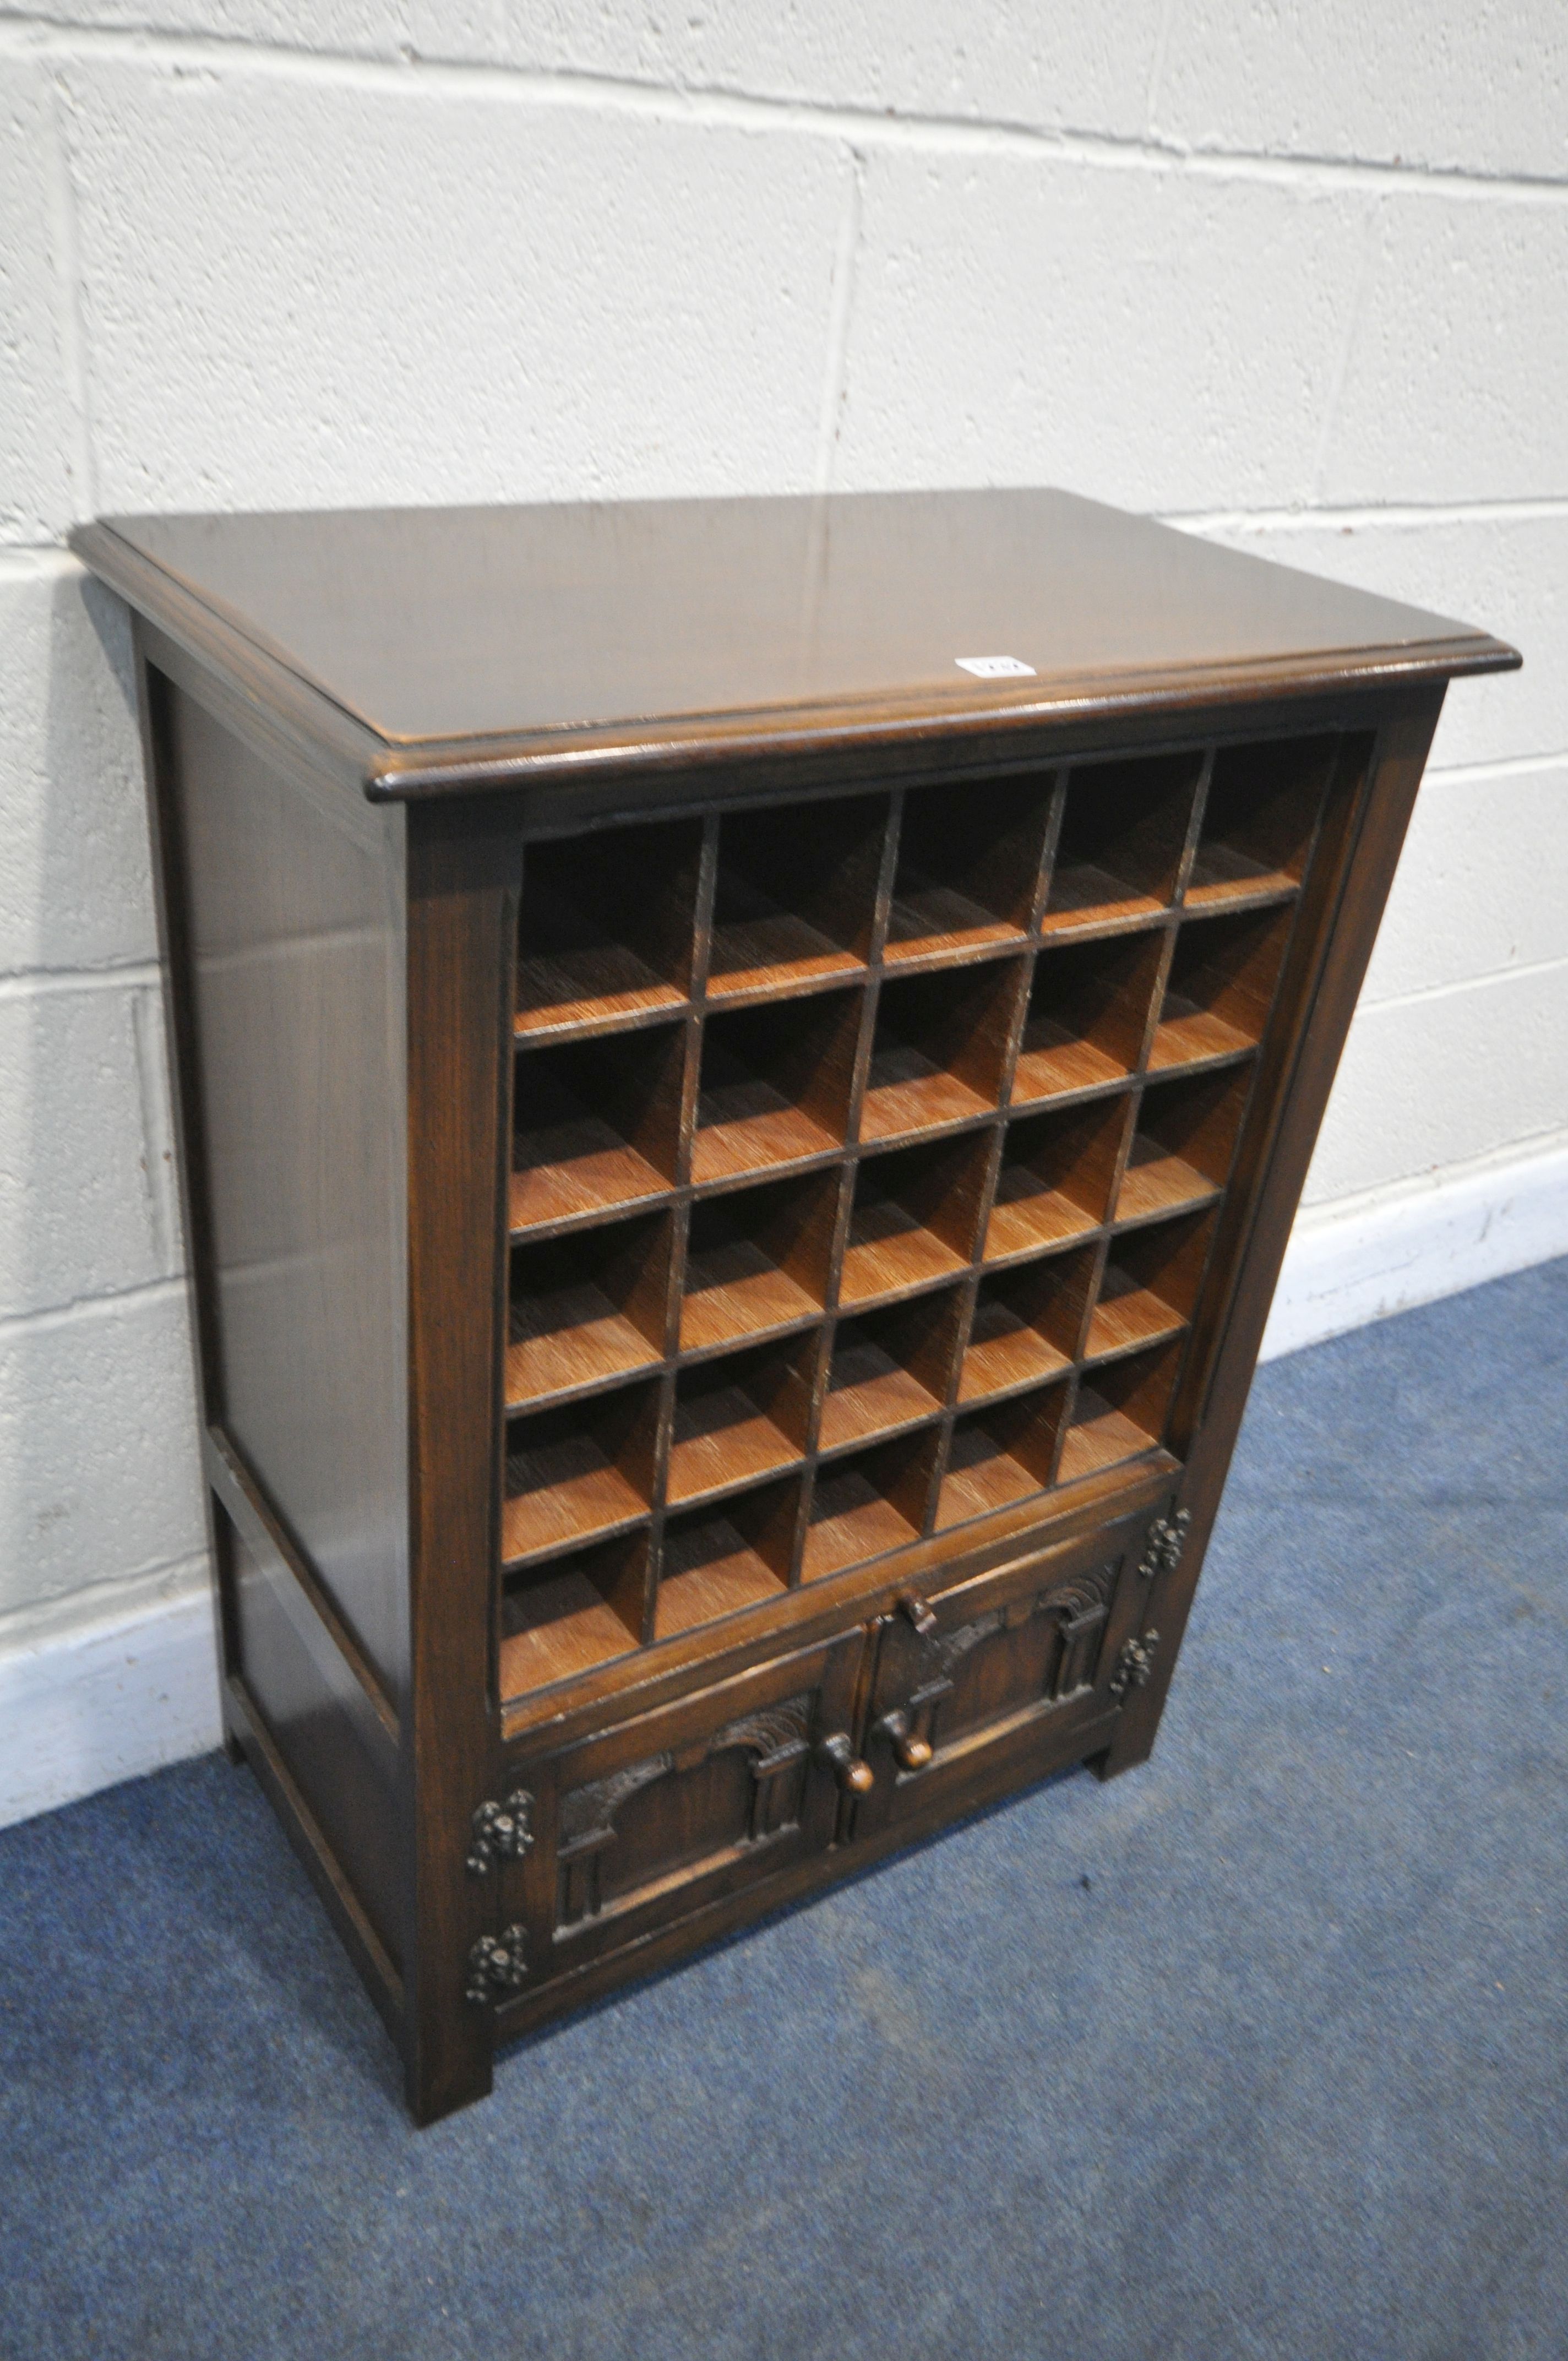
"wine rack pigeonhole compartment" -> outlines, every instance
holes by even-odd
[[[1217,550],[1058,494],[1002,493],[111,522],[82,530],[82,555],[132,603],[159,885],[229,1733],[260,1776],[403,2052],[411,2107],[424,2122],[488,2090],[494,2046],[989,1799],[1080,1761],[1110,1776],[1152,1746],[1287,1235],[1448,677],[1518,661],[1485,634]]]

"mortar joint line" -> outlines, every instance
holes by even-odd
[[[819,493],[831,489],[848,389],[847,377],[848,352],[862,226],[864,158],[862,150],[850,144],[847,148],[848,171],[834,255],[829,313],[814,488]]]
[[[1394,187],[1414,193],[1443,191],[1453,195],[1568,203],[1568,180],[1525,172],[1491,172],[1458,165],[1416,164],[1304,151],[1292,154],[1181,143],[1150,131],[1131,135],[983,116],[879,111],[863,104],[749,92],[718,85],[653,82],[578,69],[549,70],[491,59],[440,60],[414,52],[407,42],[378,52],[318,49],[214,34],[83,26],[35,12],[0,11],[0,46],[69,61],[102,51],[157,65],[248,61],[289,74],[495,85],[543,104],[617,106],[636,113],[746,129],[775,124],[816,137],[861,139],[869,145],[1055,156],[1124,167],[1158,165],[1204,177],[1243,177]]]
[[[142,1133],[142,1159],[148,1223],[156,1257],[162,1270],[173,1276],[182,1268],[182,1241],[174,1163],[174,1131],[164,1046],[161,994],[145,987],[134,995],[131,1014]]]
[[[145,1306],[155,1309],[163,1302],[184,1302],[187,1295],[187,1277],[183,1272],[82,1295],[0,1316],[0,1345],[15,1340],[28,1333],[46,1333]]]
[[[52,70],[48,78],[50,123],[50,211],[55,249],[56,313],[72,428],[70,467],[73,510],[78,519],[91,518],[98,506],[93,446],[92,402],[80,251],[80,228],[68,123],[71,103],[61,72]]]
[[[1429,763],[1423,778],[1423,785],[1431,783],[1464,785],[1525,777],[1568,767],[1568,747],[1486,761],[1447,763]]]
[[[1484,970],[1476,973],[1384,996],[1365,994],[1358,1013],[1368,1014],[1423,1005],[1465,994],[1559,972],[1568,975],[1568,955]]]
[[[141,959],[88,966],[38,967],[0,972],[0,1002],[24,1000],[72,992],[121,991],[133,992],[161,986],[161,969],[156,959]]]
[[[1311,471],[1312,500],[1315,504],[1321,500],[1329,453],[1356,342],[1371,273],[1371,258],[1378,215],[1378,204],[1376,199],[1367,202],[1361,225],[1360,246],[1356,271],[1346,315],[1344,332],[1327,393]]]
[[[1170,30],[1175,12],[1176,0],[1165,0],[1151,58],[1145,103],[1145,136],[1152,141],[1159,137],[1156,126],[1156,117]]]
[[[1414,501],[1354,504],[1300,502],[1281,507],[1230,510],[1160,510],[1150,512],[1157,521],[1195,533],[1299,531],[1330,528],[1345,532],[1463,524],[1557,522],[1568,517],[1568,497],[1549,496],[1429,502]]]

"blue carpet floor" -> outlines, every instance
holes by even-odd
[[[1104,1789],[1080,1773],[981,1817],[873,1874],[509,2054],[490,2103],[417,2136],[402,2118],[389,2049],[250,1777],[213,1758],[135,1784],[0,1836],[0,2351],[9,2356],[411,2361],[862,2361],[1286,2357],[1504,2361],[1568,2355],[1568,1262],[1514,1278],[1274,1365],[1260,1377],[1160,1743],[1151,1765]]]

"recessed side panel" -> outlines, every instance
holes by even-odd
[[[400,823],[391,821],[381,847],[335,829],[323,807],[236,739],[186,693],[153,675],[166,836],[191,1004],[196,1104],[184,1110],[188,1153],[199,1159],[206,1223],[203,1326],[209,1415],[222,1424],[391,1696],[401,1697],[407,1679],[405,1144]]]
[[[391,1961],[400,1961],[394,1755],[390,1740],[368,1741],[359,1733],[367,1713],[363,1695],[285,1567],[263,1562],[220,1508],[217,1511],[219,1543],[232,1575],[232,1609],[239,1678],[347,1883]]]

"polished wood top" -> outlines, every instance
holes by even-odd
[[[527,773],[570,753],[655,746],[664,760],[685,738],[746,752],[927,723],[1107,711],[1132,702],[1192,702],[1508,667],[1516,653],[1470,627],[1231,550],[1058,490],[996,489],[490,508],[107,519],[72,539],[83,560],[173,637],[302,711],[321,703],[367,735],[366,774],[383,794],[433,788],[480,761]],[[1019,669],[978,676],[961,659],[1012,658]]]

